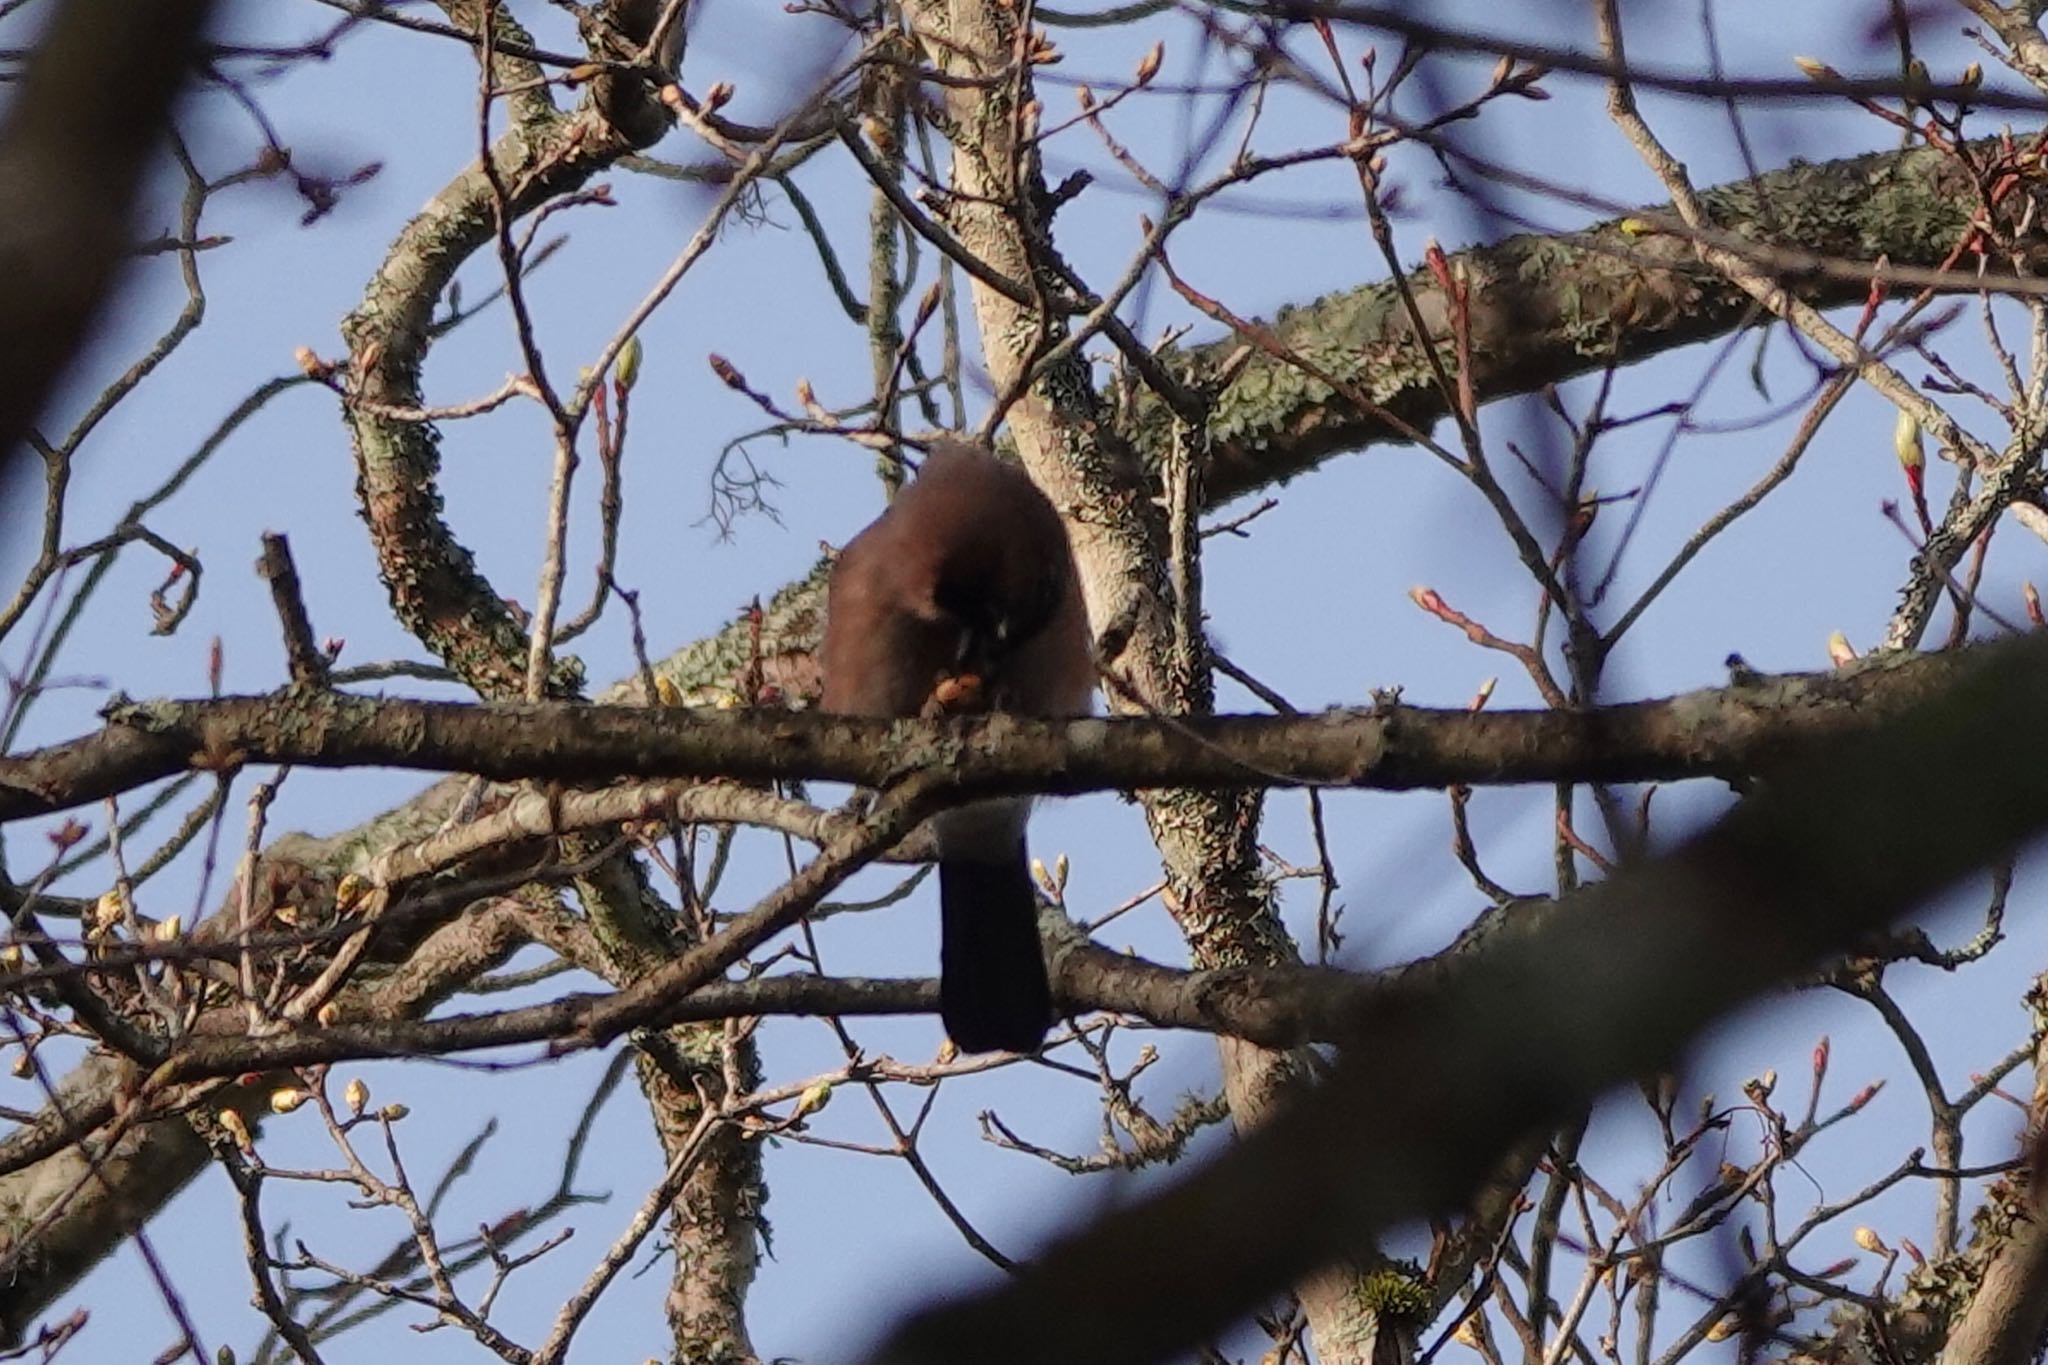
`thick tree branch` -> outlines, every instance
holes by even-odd
[[[1949,1307],[1953,1315],[1942,1358],[1947,1365],[2028,1365],[2039,1357],[2044,1326],[2048,1326],[2048,1209],[2042,1197],[2048,1174],[2048,1137],[2041,1126],[2048,1114],[2048,1060],[2048,999],[2039,980],[2029,998],[2035,1028],[2033,1097],[2029,1107],[2030,1166],[1999,1181],[1973,1216],[1976,1233],[1967,1249],[1954,1258],[1956,1266],[1947,1281],[1974,1286],[1974,1292],[1953,1305],[1943,1303],[1941,1277],[1926,1275],[1926,1291],[1913,1304],[1918,1309]]]
[[[351,350],[350,385],[344,407],[357,459],[359,499],[398,621],[487,696],[520,694],[527,641],[506,602],[477,569],[472,555],[441,517],[438,435],[431,424],[394,415],[421,407],[420,374],[434,333],[433,311],[461,266],[498,235],[500,206],[509,222],[578,187],[622,157],[653,141],[668,124],[649,92],[641,89],[639,103],[652,113],[615,124],[594,96],[572,114],[557,113],[545,98],[521,101],[509,127],[487,150],[490,166],[480,160],[460,173],[400,232],[365,292],[364,302],[341,324]],[[450,8],[472,31],[479,31],[486,9],[466,1]],[[491,10],[500,36],[526,39],[507,10]],[[613,113],[624,103],[626,87],[607,84]],[[506,75],[526,75],[514,61]]]
[[[1950,1365],[2028,1365],[2039,1357],[2044,1324],[2048,1324],[2048,1220],[2048,1211],[2040,1200],[2039,1140],[2036,1136],[2036,1169],[2015,1179],[2010,1191],[2017,1209],[1999,1209],[2005,1218],[1996,1231],[2002,1233],[1979,1282],[1948,1338],[1942,1359]]]
[[[1643,234],[1643,222],[1677,219],[1665,205],[1564,234],[1524,234],[1452,256],[1452,274],[1469,281],[1473,389],[1483,403],[1725,334],[1756,317],[1750,295],[1698,261],[1691,240],[1681,232]],[[1894,266],[1930,272],[1944,266],[1981,202],[1956,158],[1921,148],[1786,168],[1700,194],[1720,243],[1739,243],[1746,261],[1784,286],[1794,300],[1820,309],[1864,300],[1882,254]],[[1358,409],[1324,382],[1261,352],[1221,394],[1207,428],[1212,444],[1205,489],[1212,505],[1293,477],[1337,453],[1404,438],[1396,427]],[[1285,312],[1268,324],[1290,349],[1315,356],[1401,423],[1427,432],[1450,412],[1391,282],[1337,292]],[[1158,399],[1141,395],[1128,439],[1154,461],[1165,448],[1172,415]],[[1450,337],[1449,308],[1433,276],[1418,270],[1407,282],[1435,343]],[[1175,361],[1196,375],[1218,372],[1242,342],[1228,337],[1190,349]],[[2029,194],[2007,200],[2014,224],[2039,211]],[[1972,269],[1952,276],[1957,292],[1985,287]],[[1993,139],[1970,144],[1973,155],[1996,159]]]
[[[1617,782],[1742,776],[1812,743],[1872,728],[1924,698],[1954,676],[1962,655],[1936,655],[1825,674],[1789,674],[1591,711],[1471,711],[1389,705],[1303,716],[1037,721],[1000,716],[941,722],[878,722],[796,713],[661,709],[613,705],[441,703],[290,690],[262,697],[114,704],[106,727],[94,735],[0,761],[0,821],[59,811],[189,770],[285,762],[312,767],[379,766],[592,784],[627,777],[725,777],[743,780],[829,779],[882,787],[913,771],[944,772],[963,791],[1079,792],[1122,788],[1332,785],[1385,790],[1563,780]]]

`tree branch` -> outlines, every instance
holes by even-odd
[[[1055,1359],[1074,1365],[1152,1360],[1221,1328],[1279,1286],[1339,1257],[1391,1222],[1456,1207],[1513,1140],[1582,1106],[1611,1085],[1661,1068],[1703,1027],[1830,951],[1896,916],[2048,825],[2048,738],[2034,722],[2048,677],[2048,639],[2034,638],[1987,657],[1986,666],[1877,733],[1835,742],[1775,776],[1758,796],[1680,851],[1574,895],[1550,928],[1420,974],[1353,1016],[1354,1040],[1325,1086],[1200,1172],[1060,1243],[1003,1287],[924,1312],[868,1359],[906,1365],[973,1358],[989,1365]]]
[[[466,704],[300,692],[197,701],[116,702],[99,733],[0,761],[0,821],[60,811],[182,772],[263,762],[328,767],[377,766],[595,784],[627,777],[724,777],[743,780],[828,779],[884,787],[911,771],[944,772],[962,792],[1033,791],[1065,794],[1121,788],[1330,785],[1383,790],[1558,781],[1632,782],[1743,776],[1817,742],[1871,730],[1950,682],[1969,652],[1879,662],[1835,673],[1748,678],[1726,687],[1583,711],[1485,711],[1384,706],[1301,716],[1043,721],[997,716],[935,722],[880,722],[811,714],[544,703]]]

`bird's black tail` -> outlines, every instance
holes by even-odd
[[[1042,1042],[1052,1016],[1051,994],[1037,927],[1037,905],[1022,841],[1010,858],[1000,861],[972,860],[957,856],[942,859],[939,866],[942,927],[941,964],[941,1013],[948,1035],[962,1052],[1035,1051]]]

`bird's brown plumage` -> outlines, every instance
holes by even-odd
[[[885,718],[984,709],[1054,717],[1084,714],[1096,679],[1085,612],[1065,527],[1052,505],[1022,470],[961,439],[936,439],[918,475],[885,512],[842,550],[831,577],[822,658],[824,710]],[[1028,801],[979,802],[934,820],[941,856],[942,1010],[948,1033],[963,1051],[1032,1050],[1052,1017],[1023,836]]]

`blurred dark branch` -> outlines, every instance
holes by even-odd
[[[84,343],[130,249],[129,212],[213,3],[209,0],[69,0],[57,9],[0,131],[0,266],[8,283],[0,301],[0,477],[9,474],[28,428]]]
[[[890,1362],[1152,1361],[1211,1335],[1308,1270],[1340,1258],[1391,1223],[1457,1207],[1510,1144],[1626,1079],[1665,1067],[1707,1025],[2019,844],[2048,823],[2048,738],[2036,721],[2048,673],[2048,638],[1987,653],[1983,667],[1876,733],[1834,743],[1777,773],[1736,812],[1676,852],[1575,895],[1540,932],[1522,933],[1508,916],[1490,950],[1450,958],[1364,1005],[1354,1017],[1352,1040],[1325,1086],[1198,1174],[1055,1245],[1007,1285],[919,1315],[869,1359]]]

